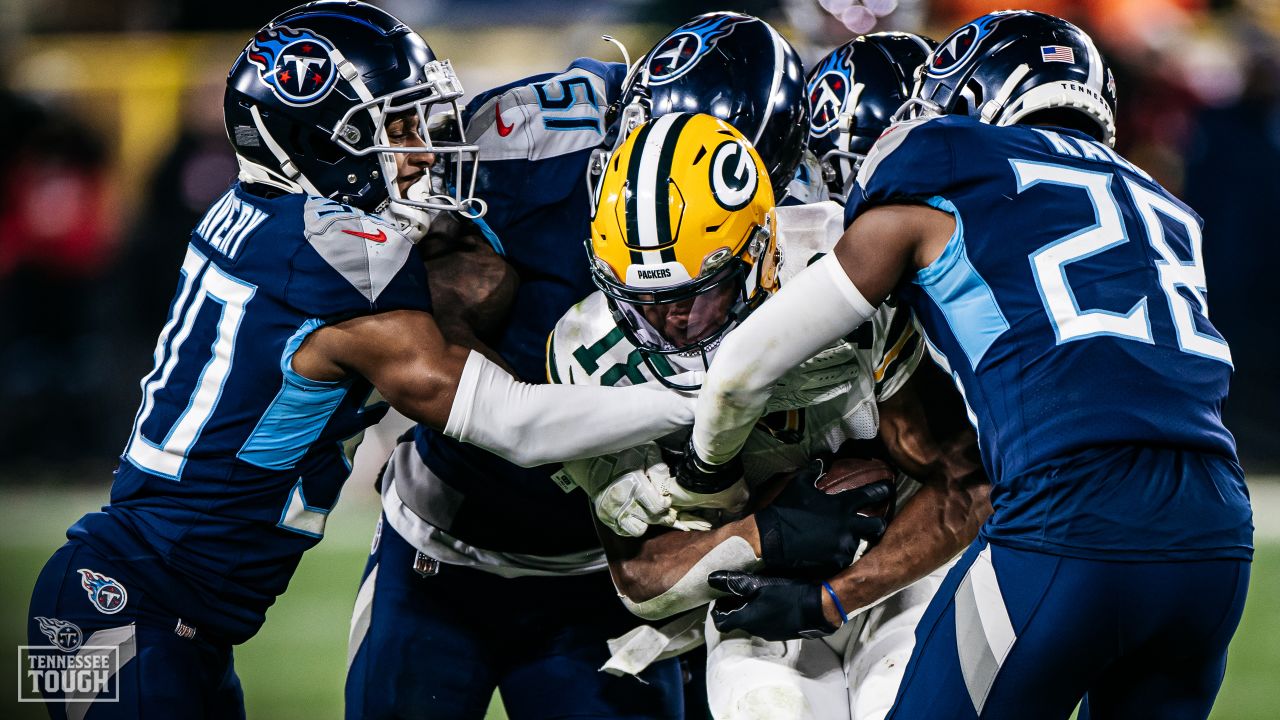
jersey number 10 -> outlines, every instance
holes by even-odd
[[[125,455],[134,464],[146,471],[174,480],[179,479],[189,451],[215,409],[231,367],[237,332],[244,314],[245,306],[255,293],[256,287],[226,274],[190,246],[181,269],[182,283],[170,317],[162,329],[154,355],[155,367],[142,381],[143,399]],[[143,427],[156,405],[156,395],[165,388],[177,365],[183,345],[189,337],[206,302],[220,304],[212,346],[186,406],[163,437],[152,439],[143,434]]]

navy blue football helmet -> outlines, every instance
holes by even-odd
[[[475,217],[484,213],[483,202],[473,197],[476,148],[458,134],[462,88],[448,60],[438,60],[423,38],[387,12],[362,2],[329,0],[302,5],[278,16],[254,36],[230,70],[224,104],[226,129],[240,165],[240,179],[286,192],[325,196],[370,212],[390,211],[393,216],[419,216],[428,211],[451,210]],[[434,153],[437,159],[432,171],[405,196],[397,188],[395,153]],[[422,145],[392,145],[386,127],[393,117],[416,123]],[[452,140],[433,139],[427,125],[441,126],[441,109],[451,120]]]
[[[730,12],[717,12],[701,15],[671,31],[631,67],[617,102],[611,109],[611,129],[602,154],[598,153],[590,174],[593,189],[604,170],[603,160],[636,127],[648,119],[672,112],[711,114],[730,123],[750,141],[763,160],[778,200],[782,199],[804,153],[808,131],[808,105],[805,94],[802,62],[794,48],[769,24],[753,16]]]
[[[1116,96],[1114,76],[1089,36],[1073,24],[1054,16],[1030,11],[1002,11],[985,15],[956,30],[932,52],[918,74],[911,98],[898,115],[905,118],[939,114],[964,114],[994,125],[1037,122],[1080,130],[1109,145],[1114,145]]]
[[[933,41],[918,35],[898,32],[882,32],[859,37],[838,47],[822,59],[808,76],[807,93],[810,111],[809,148],[818,158],[830,198],[843,204],[853,186],[858,169],[873,144],[889,125],[894,114],[910,96],[915,72],[935,45]]]

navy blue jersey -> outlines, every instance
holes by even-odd
[[[1228,345],[1208,320],[1199,217],[1140,170],[1105,146],[1073,131],[1024,126],[993,127],[966,117],[952,116],[896,125],[881,138],[864,165],[846,211],[846,225],[872,205],[921,201],[954,215],[957,230],[938,259],[903,282],[896,294],[915,309],[936,358],[956,378],[977,429],[998,515],[986,530],[991,536],[1041,546],[1088,552],[1148,551],[1177,556],[1248,551],[1249,513],[1233,439],[1220,420],[1232,369]],[[1168,447],[1202,454],[1210,466],[1189,483],[1179,467],[1149,476],[1142,467],[1108,467],[1107,451],[1118,446]],[[1177,496],[1178,513],[1162,500]]]
[[[590,203],[585,174],[591,152],[604,139],[606,108],[618,95],[627,67],[584,58],[574,61],[564,72],[535,75],[480,94],[466,106],[467,137],[481,148],[476,191],[490,206],[485,220],[497,236],[507,260],[519,274],[520,283],[510,316],[493,347],[526,382],[545,382],[546,342],[560,315],[593,291],[584,244],[589,235]],[[589,514],[578,497],[568,497],[549,478],[551,468],[523,469],[474,446],[465,445],[423,426],[416,427],[416,440],[422,459],[436,476],[465,496],[472,490],[473,502],[461,502],[449,533],[485,549],[537,554],[561,554],[598,545]]]
[[[349,470],[341,442],[363,430],[378,414],[363,410],[371,388],[362,378],[323,383],[300,376],[290,368],[293,354],[314,329],[352,317],[396,309],[430,310],[425,270],[420,254],[390,223],[328,199],[292,194],[264,200],[236,185],[213,205],[193,233],[181,270],[178,289],[156,347],[154,369],[141,382],[142,402],[113,484],[110,505],[75,524],[68,534],[119,554],[146,553],[159,556],[185,587],[211,607],[183,616],[237,642],[253,634],[274,598],[283,591],[303,551],[316,544]],[[172,602],[186,603],[178,588]]]

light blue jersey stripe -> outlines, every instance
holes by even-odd
[[[971,367],[975,369],[993,343],[1010,327],[989,286],[972,265],[964,246],[964,226],[958,210],[952,203],[939,196],[927,200],[930,205],[951,214],[955,218],[956,228],[941,256],[928,266],[918,271],[915,281],[929,296],[942,312],[952,332],[968,359]]]

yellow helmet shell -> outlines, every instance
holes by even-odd
[[[632,291],[671,289],[714,273],[735,257],[748,264],[748,299],[758,301],[761,289],[766,295],[777,288],[775,200],[764,164],[748,140],[727,122],[706,114],[670,113],[637,126],[607,161],[591,225],[591,247],[597,275],[606,272],[619,284]]]

